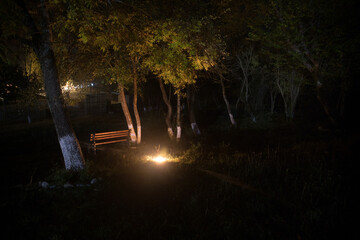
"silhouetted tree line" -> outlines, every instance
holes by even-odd
[[[9,73],[6,77],[2,77],[1,96],[5,96],[5,86],[14,80],[17,70],[11,66],[20,66],[23,70],[22,75],[35,79],[42,79],[64,157],[66,169],[81,169],[83,165],[82,153],[66,112],[60,84],[70,79],[76,83],[101,78],[104,84],[116,85],[121,97],[121,104],[131,136],[131,142],[141,143],[141,122],[137,103],[138,95],[144,99],[160,98],[151,94],[161,94],[165,108],[165,122],[169,138],[180,140],[184,111],[189,118],[188,122],[194,134],[201,135],[201,127],[197,122],[198,113],[221,107],[226,112],[231,126],[239,126],[238,121],[245,118],[255,124],[263,117],[281,113],[288,120],[296,118],[299,109],[315,109],[319,118],[325,117],[332,126],[338,127],[353,118],[353,104],[357,100],[356,79],[359,72],[359,28],[356,1],[320,0],[291,1],[279,0],[222,0],[206,1],[174,0],[170,1],[156,0],[151,1],[83,0],[15,1],[5,0],[1,3],[0,53],[2,64]],[[125,91],[133,95],[133,120],[125,99]],[[143,88],[150,85],[146,81],[152,81],[158,85],[160,91],[150,92]],[[29,60],[33,67],[29,71]]]

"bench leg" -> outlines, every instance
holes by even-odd
[[[92,144],[89,144],[88,147],[88,152],[89,154],[91,149],[93,153],[94,154],[96,155],[96,145]]]

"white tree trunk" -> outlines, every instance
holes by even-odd
[[[303,77],[295,72],[293,71],[290,73],[286,73],[280,74],[279,70],[276,77],[276,83],[283,99],[285,111],[286,118],[293,119],[294,115],[295,108],[301,86],[303,83]]]
[[[201,133],[196,121],[194,110],[195,95],[193,90],[191,90],[191,87],[188,87],[187,92],[187,96],[188,112],[190,124],[192,130],[194,134],[198,136],[202,134]]]
[[[38,16],[39,14],[39,30],[37,27],[34,20],[28,11],[23,1],[18,1],[17,3],[23,11],[25,16],[26,26],[30,29],[34,52],[36,53],[40,64],[46,92],[48,104],[52,116],[61,150],[64,158],[65,168],[68,170],[79,170],[83,169],[85,163],[82,151],[79,143],[71,124],[66,108],[63,95],[61,91],[55,57],[51,41],[51,30],[49,24],[49,18],[44,1],[40,1]]]
[[[59,141],[61,149],[63,154],[65,166],[65,169],[69,170],[72,169],[82,169],[83,167],[83,162],[78,160],[79,156],[78,149],[78,144],[77,139],[76,139],[71,135],[67,135],[69,136],[64,136],[59,138]],[[73,157],[76,156],[78,157]]]
[[[133,106],[134,114],[136,122],[137,128],[137,144],[140,144],[141,142],[141,122],[140,117],[137,106],[137,76],[136,67],[134,64],[133,68],[134,86],[134,93]],[[134,61],[135,63],[135,60]]]
[[[222,89],[222,93],[224,101],[225,102],[228,113],[232,126],[236,127],[237,124],[232,114],[229,102],[227,99],[226,95],[225,86],[221,75],[220,78],[220,82]]]
[[[197,135],[201,135],[201,132],[196,122],[193,122],[190,124],[193,132]]]
[[[170,138],[171,139],[175,138],[174,137],[174,133],[172,128],[168,128],[167,131]]]
[[[127,105],[125,96],[124,87],[120,82],[119,84],[119,88],[120,100],[123,111],[130,133],[130,140],[132,143],[136,143],[136,134],[134,129],[133,124],[129,110]]]
[[[172,127],[171,121],[172,111],[172,107],[169,99],[166,92],[165,89],[163,82],[160,78],[158,79],[164,103],[166,104],[167,108],[167,114],[165,117],[165,121],[167,126],[167,130],[169,138],[172,140],[174,139],[174,133]]]
[[[177,132],[176,141],[179,142],[181,138],[181,97],[179,93],[177,95]]]
[[[181,126],[177,126],[177,131],[176,140],[179,141],[180,141],[181,137]]]

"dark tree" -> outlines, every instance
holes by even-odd
[[[27,5],[24,1],[16,0],[16,2],[8,1],[3,2],[2,10],[7,10],[7,19],[9,19],[10,24],[16,21],[22,23],[22,27],[11,29],[15,32],[6,35],[8,29],[5,28],[5,24],[3,21],[1,32],[4,33],[1,37],[10,40],[17,40],[31,47],[34,51],[40,64],[42,76],[44,82],[49,108],[52,115],[58,138],[64,159],[66,170],[81,170],[84,166],[84,158],[80,146],[70,122],[61,90],[59,80],[56,62],[53,49],[52,42],[51,31],[49,23],[49,16],[46,7],[45,2],[41,0],[40,1],[32,2]],[[21,37],[15,31],[21,29]],[[15,20],[12,18],[19,18]]]

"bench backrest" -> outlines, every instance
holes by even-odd
[[[106,144],[121,142],[130,140],[129,139],[129,130],[124,130],[120,131],[116,131],[99,133],[95,133],[90,135],[90,141],[94,146]]]

